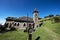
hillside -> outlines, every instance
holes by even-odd
[[[39,36],[40,36],[40,40],[60,40],[60,23],[52,23],[52,21],[45,21],[43,25],[41,27],[37,28],[35,32],[33,32],[33,40],[34,40]],[[27,40],[28,36],[28,34],[23,32],[23,30],[19,30],[17,31],[7,32],[3,34],[0,34],[0,40]]]
[[[53,23],[50,21],[45,21],[43,25],[39,28],[37,28],[36,32],[33,33],[34,37],[32,38],[34,39],[38,36],[40,36],[40,40],[60,40],[60,23]]]

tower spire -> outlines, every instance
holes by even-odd
[[[37,11],[37,8],[35,8],[34,11]]]
[[[36,7],[33,12],[34,13],[38,13],[38,11]]]

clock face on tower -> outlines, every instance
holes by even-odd
[[[34,15],[37,16],[37,14]]]
[[[35,14],[35,18],[37,18],[37,14]]]

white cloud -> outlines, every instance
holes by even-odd
[[[4,19],[0,19],[0,24],[4,25],[5,21]]]

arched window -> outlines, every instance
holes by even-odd
[[[26,26],[25,22],[23,26]]]
[[[8,24],[10,23],[5,23],[5,27],[8,27]]]
[[[16,26],[16,23],[13,25]]]
[[[11,22],[9,27],[11,28],[12,25]]]
[[[19,23],[16,25],[19,26]]]
[[[38,25],[37,26],[38,28]]]

